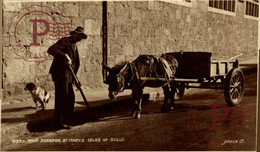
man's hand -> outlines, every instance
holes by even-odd
[[[67,60],[66,65],[72,65],[72,62],[69,56],[67,55],[69,54],[65,54],[65,56]]]

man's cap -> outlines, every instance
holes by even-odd
[[[78,26],[74,31],[70,31],[71,36],[72,35],[75,34],[79,34],[83,35],[83,39],[86,39],[87,37],[87,36],[84,32],[84,28],[80,26]]]

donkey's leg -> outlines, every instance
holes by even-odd
[[[169,85],[168,84],[162,87],[163,88],[164,96],[164,103],[162,107],[162,111],[164,112],[167,111],[168,107],[167,109],[168,105],[167,107],[168,104],[168,101],[170,92],[169,89]]]
[[[175,82],[171,82],[173,83],[170,83],[171,92],[170,95],[171,93],[170,100],[171,100],[170,105],[170,109],[173,110],[174,108],[174,99],[176,91],[177,83]]]
[[[134,89],[132,93],[133,95],[134,104],[134,108],[132,113],[132,117],[139,119],[141,114],[141,106],[142,102],[143,88],[139,89]]]
[[[134,118],[139,119],[141,115],[141,110],[142,100],[143,90],[140,90],[139,96],[137,102],[138,100],[138,104],[136,116],[136,117]]]
[[[136,116],[138,103],[136,98],[134,97],[134,93],[132,96],[133,96],[133,109],[131,115],[131,117],[135,118],[134,117]]]

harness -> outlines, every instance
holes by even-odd
[[[170,65],[167,61],[166,57],[163,56],[158,58],[151,55],[147,56],[142,55],[144,56],[139,56],[138,59],[149,68],[149,71],[148,76],[152,77],[152,76],[156,77],[160,76],[164,76],[167,83],[168,82],[169,84],[169,79],[175,76],[174,75],[174,74],[178,65],[176,67],[175,64],[176,64],[174,60]],[[130,89],[132,84],[133,80],[139,82],[141,81],[141,77],[139,75],[138,70],[135,65],[134,62],[130,63],[129,61],[125,63],[124,66],[116,76],[118,80],[117,93],[119,92],[123,92],[125,88],[126,89]],[[131,71],[127,77],[124,77],[122,74],[125,70],[128,65],[130,70]],[[160,75],[159,76],[156,70],[158,69],[153,69],[156,63],[157,67],[155,68],[161,68],[159,72]],[[175,67],[172,67],[173,62]]]
[[[139,75],[138,72],[137,68],[129,62],[125,63],[130,67],[131,73],[131,77],[129,81],[127,83],[125,79],[125,78],[122,74],[122,72],[125,70],[120,71],[118,74],[118,78],[122,79],[122,86],[119,90],[118,92],[123,92],[125,88],[126,89],[129,89],[131,85],[131,83],[135,76],[137,79],[137,80],[141,80]],[[119,89],[119,86],[118,87]]]

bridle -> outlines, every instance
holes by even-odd
[[[122,69],[116,76],[117,79],[120,83],[120,78],[122,82],[121,83],[121,87],[119,86],[120,84],[118,83],[117,89],[118,88],[116,92],[118,93],[119,92],[123,92],[125,89],[126,88],[129,86],[132,81],[135,75],[136,76],[137,76],[138,79],[139,77],[136,67],[129,62],[127,62]],[[126,80],[124,76],[122,74],[125,70],[127,66],[129,66],[131,71],[131,77],[128,81],[127,83]]]
[[[118,88],[117,93],[119,92],[123,92],[125,88],[125,79],[122,75],[121,73],[119,74],[118,74],[117,78],[120,79],[121,79],[121,88],[120,88],[119,84],[120,86],[119,82],[117,87]],[[120,80],[119,81],[120,83]]]

